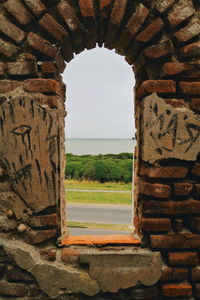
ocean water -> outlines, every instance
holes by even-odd
[[[66,154],[67,153],[71,153],[77,155],[90,154],[94,155],[101,154],[117,154],[125,152],[132,153],[136,142],[132,139],[67,139],[65,143]]]

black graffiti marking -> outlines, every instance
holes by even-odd
[[[36,159],[35,160],[35,161],[37,169],[39,176],[40,182],[42,185],[42,181],[41,170],[39,161]]]
[[[11,177],[12,181],[17,184],[21,181],[22,178],[26,179],[28,176],[31,180],[32,178],[32,173],[31,175],[32,166],[33,165],[29,164],[24,167],[18,170],[14,175],[14,176]]]
[[[8,101],[10,112],[10,117],[13,123],[15,122],[15,117],[13,103],[9,102]]]
[[[35,113],[34,110],[34,100],[31,100],[31,109],[32,117],[34,118]]]
[[[31,150],[31,142],[30,133],[32,129],[32,127],[27,125],[21,125],[16,128],[10,131],[12,132],[12,133],[16,135],[21,136],[22,140],[22,143],[26,145],[25,137],[27,136],[28,140],[28,146],[26,150],[27,152],[27,150]]]
[[[186,152],[190,151],[189,150],[197,140],[199,138],[200,134],[200,126],[199,126],[195,124],[190,123],[186,123],[185,125],[186,129],[187,130],[190,137],[190,144],[186,150],[184,151]],[[196,135],[193,135],[192,129],[193,130],[195,130],[197,132]]]

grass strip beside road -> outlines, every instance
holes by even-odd
[[[70,180],[65,180],[65,189],[77,189],[96,190],[106,190],[127,191],[131,191],[132,187],[132,184],[130,183],[127,184],[123,183],[110,182],[102,183],[90,181],[86,181]]]
[[[66,225],[70,228],[84,228],[101,229],[118,230],[131,230],[129,226],[127,225],[123,225],[109,224],[105,224],[90,222],[77,222],[73,221],[75,222],[68,222],[68,225]]]
[[[84,203],[103,204],[114,204],[127,205],[131,205],[132,201],[131,196],[131,194],[115,193],[98,193],[84,192],[80,192],[68,191],[66,194],[67,202],[70,203]]]

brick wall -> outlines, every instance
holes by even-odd
[[[13,239],[25,250],[28,242],[42,257],[41,259],[56,267],[62,251],[57,248],[56,240],[62,234],[66,234],[65,201],[63,182],[64,174],[64,115],[65,88],[60,74],[64,71],[66,64],[77,54],[86,49],[93,49],[97,44],[122,54],[133,69],[137,80],[135,101],[137,134],[137,159],[135,167],[136,188],[135,197],[135,226],[143,247],[153,252],[161,252],[164,265],[159,282],[150,286],[138,283],[133,287],[128,286],[119,292],[108,293],[98,292],[96,296],[84,296],[84,292],[75,289],[73,295],[59,296],[64,293],[65,285],[58,291],[58,299],[200,299],[200,268],[199,263],[200,233],[200,148],[199,144],[200,138],[200,71],[199,67],[200,47],[199,37],[200,29],[199,12],[200,6],[198,0],[144,0],[138,1],[120,0],[57,0],[53,1],[39,0],[4,0],[0,5],[0,155],[0,233],[2,240]],[[28,269],[16,260],[5,242],[0,250],[0,299],[49,299],[42,284],[38,285],[34,276],[29,274]],[[74,250],[68,253],[67,265],[74,265],[74,257],[79,257]],[[66,258],[59,260],[61,270]]]

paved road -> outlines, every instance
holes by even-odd
[[[80,189],[65,189],[65,191],[69,191],[80,192],[93,192],[97,193],[95,192],[106,193],[120,193],[131,194],[131,191],[119,191],[113,190],[115,191],[109,190],[96,190]]]
[[[128,205],[117,205],[103,204],[99,205],[95,204],[82,204],[76,203],[78,204],[68,204],[67,207],[67,220],[69,221],[90,222],[102,223],[115,224],[125,224],[130,225],[132,222],[132,207]]]

